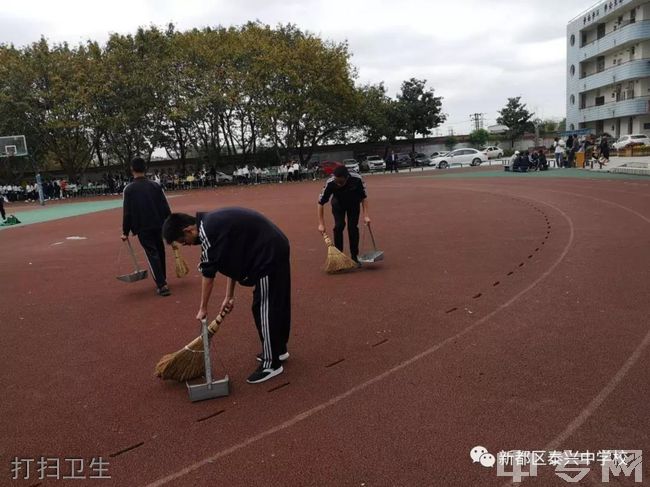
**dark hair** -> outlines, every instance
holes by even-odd
[[[349,176],[349,172],[346,166],[339,166],[334,169],[333,174],[336,177],[347,177]]]
[[[135,157],[131,162],[131,167],[134,172],[143,173],[144,173],[146,169],[146,165],[145,160],[139,157]]]
[[[196,224],[196,218],[190,215],[182,213],[173,213],[168,216],[163,224],[162,232],[165,240],[169,245],[181,238],[184,234],[183,229],[191,225]]]

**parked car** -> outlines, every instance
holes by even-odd
[[[385,170],[386,166],[384,159],[378,155],[366,156],[365,162],[367,166],[369,171]]]
[[[430,160],[434,158],[439,157],[446,155],[449,151],[434,151],[430,156]]]
[[[459,164],[463,165],[468,164],[472,166],[477,166],[488,161],[487,155],[475,149],[466,148],[464,149],[456,149],[442,156],[438,157],[432,159],[429,165],[434,166],[440,169],[448,168],[451,164]]]
[[[360,168],[358,161],[355,160],[357,159],[345,159],[341,162],[347,167],[348,171],[359,172]]]
[[[497,146],[487,146],[489,147],[482,148],[481,151],[482,152],[489,158],[487,159],[497,158],[501,158],[505,155],[504,154],[503,150]]]
[[[409,153],[397,153],[395,155],[397,159],[397,167],[408,167],[412,165],[412,161],[411,156]]]
[[[332,161],[326,160],[327,161],[322,161],[319,163],[319,167],[322,172],[327,176],[331,176],[336,168],[344,165],[340,162],[336,161]]]
[[[639,145],[650,146],[650,139],[647,135],[643,134],[633,134],[629,135],[624,135],[619,138],[612,146],[617,150],[623,149],[628,146]]]
[[[215,175],[216,184],[217,183],[230,183],[233,181],[233,177],[222,172],[217,171]]]
[[[414,153],[413,156],[414,165],[417,166],[421,166],[428,165],[430,161],[430,158],[423,153]]]

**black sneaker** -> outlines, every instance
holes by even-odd
[[[253,384],[260,383],[268,380],[282,373],[284,368],[280,365],[276,368],[264,368],[261,366],[247,378],[247,382]]]
[[[286,361],[290,356],[289,352],[288,351],[284,353],[279,355],[278,359],[282,362]],[[262,362],[263,360],[263,355],[264,354],[260,353],[256,356],[256,360],[259,362]]]
[[[168,287],[166,286],[162,286],[164,287],[157,288],[156,293],[160,296],[166,297],[171,295],[171,293]]]

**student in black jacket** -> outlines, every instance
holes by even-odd
[[[157,294],[161,296],[167,296],[171,294],[166,281],[166,267],[165,250],[162,235],[162,226],[164,221],[171,212],[166,198],[161,186],[145,177],[145,161],[141,158],[134,158],[131,163],[131,170],[134,177],[133,181],[125,187],[123,194],[123,232],[121,238],[126,241],[130,232],[137,236],[145,252],[157,289]]]
[[[196,317],[200,320],[206,318],[208,305],[217,271],[227,277],[225,297],[219,312],[232,310],[236,282],[244,286],[254,287],[252,312],[262,346],[262,352],[256,357],[262,364],[246,379],[250,384],[263,382],[283,372],[282,362],[289,358],[287,347],[290,331],[291,309],[290,258],[289,241],[282,231],[271,221],[259,213],[249,209],[232,207],[205,213],[197,213],[196,217],[181,213],[172,213],[164,223],[163,234],[167,244],[177,242],[183,245],[201,245],[202,250],[199,268],[203,276],[200,308]]]
[[[332,197],[332,212],[335,220],[334,233],[334,243],[336,248],[343,252],[343,232],[347,220],[349,243],[351,258],[358,263],[359,243],[359,233],[358,224],[360,213],[360,208],[363,207],[364,219],[365,224],[370,223],[365,185],[361,177],[356,173],[350,173],[345,166],[339,166],[334,171],[333,175],[327,180],[318,200],[318,216],[319,222],[318,229],[321,233],[325,231],[324,220],[324,206]]]

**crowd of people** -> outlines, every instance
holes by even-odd
[[[558,137],[555,138],[551,149],[553,156],[550,162],[546,159],[547,148],[543,147],[528,151],[517,151],[510,157],[510,163],[505,170],[520,172],[546,170],[550,167],[561,168],[567,168],[576,167],[576,154],[583,153],[585,165],[593,169],[597,165],[601,168],[609,162],[610,150],[608,137],[604,134],[598,143],[593,135],[580,138],[571,134],[566,140]]]
[[[264,182],[283,182],[315,179],[321,176],[317,167],[305,168],[296,161],[290,161],[279,166],[271,168],[260,168],[250,165],[236,167],[231,177],[213,167],[194,168],[189,167],[183,173],[178,169],[153,169],[148,176],[167,190],[178,190],[214,187],[220,184],[258,184]],[[44,178],[42,184],[44,201],[90,196],[120,195],[132,178],[118,174],[107,174],[83,184],[79,178],[70,181],[64,178]],[[38,186],[33,178],[31,181],[24,181],[20,184],[0,185],[0,197],[7,202],[30,202],[39,201]]]
[[[540,150],[524,151],[525,152],[516,151],[511,158],[509,170],[517,172],[538,171],[543,171],[548,170],[549,166],[548,160],[546,158],[545,149],[538,149]]]
[[[556,137],[554,141],[553,148],[555,167],[561,168],[576,167],[576,154],[581,153],[585,155],[584,161],[590,164],[592,169],[595,163],[599,164],[601,168],[609,162],[610,152],[610,144],[607,136],[603,135],[598,143],[594,135],[590,135],[579,138],[578,136],[569,135],[565,142],[563,138]]]

